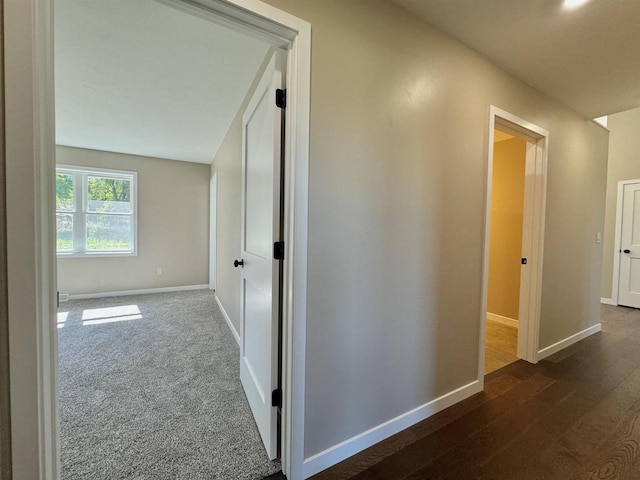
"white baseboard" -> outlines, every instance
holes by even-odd
[[[83,294],[69,294],[67,299],[72,300],[100,298],[147,294],[171,292],[196,290],[207,289],[210,287],[207,283],[202,285],[179,286],[175,287],[166,287],[146,289],[121,291],[107,292]]]
[[[488,320],[495,321],[495,322],[510,326],[515,327],[517,328],[519,323],[517,319],[514,319],[496,314],[490,313],[487,312],[486,316]]]
[[[609,298],[601,298],[601,302],[599,303],[603,304],[617,306],[618,304],[613,299]]]
[[[463,400],[481,391],[483,386],[477,380],[451,392],[362,433],[304,460],[304,478],[308,478],[334,465],[427,418],[450,406]]]
[[[217,295],[215,295],[215,300],[220,310],[234,337],[238,345],[240,345],[240,337],[238,333],[234,327],[227,313]]]
[[[538,352],[538,359],[540,360],[545,358],[577,342],[589,336],[601,331],[601,322],[595,325],[573,335],[568,337],[563,340],[545,348],[544,348]]]

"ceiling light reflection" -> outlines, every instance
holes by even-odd
[[[589,1],[587,0],[565,0],[564,3],[564,8],[568,9],[572,9],[577,8],[587,3]]]

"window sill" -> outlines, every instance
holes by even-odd
[[[89,259],[109,257],[109,258],[118,257],[133,257],[137,256],[137,252],[106,252],[102,253],[57,253],[57,259],[72,258]]]

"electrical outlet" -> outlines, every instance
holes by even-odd
[[[158,267],[156,272],[158,276],[163,275],[163,269],[162,267]]]

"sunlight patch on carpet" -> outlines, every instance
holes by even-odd
[[[137,305],[126,305],[126,306],[92,309],[85,309],[82,313],[82,325],[87,326],[126,321],[142,319],[143,317]]]

